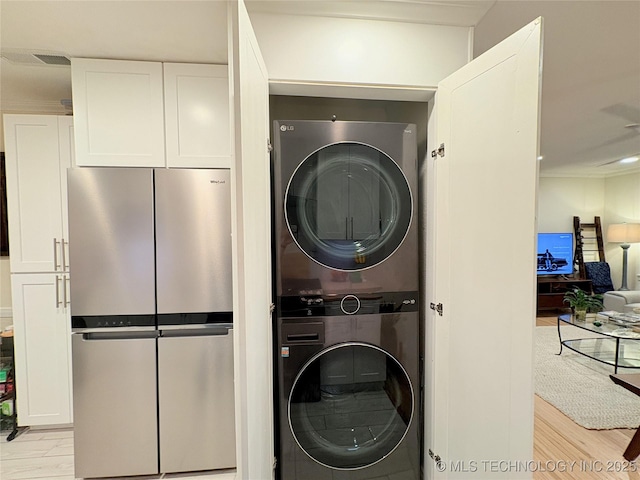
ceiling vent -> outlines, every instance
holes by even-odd
[[[70,59],[65,56],[61,55],[36,54],[35,54],[33,55],[44,63],[48,65],[61,65],[70,66],[71,64]]]
[[[34,52],[14,50],[2,50],[1,55],[2,59],[5,59],[11,63],[16,65],[29,66],[42,66],[46,65],[57,66],[70,66],[71,63],[69,58],[63,54],[61,54],[54,52]]]

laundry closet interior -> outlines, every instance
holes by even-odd
[[[478,59],[470,61],[470,31],[462,28],[334,18],[279,16],[257,13],[243,19],[240,11],[237,39],[240,45],[230,65],[237,74],[234,84],[238,93],[254,100],[269,92],[260,116],[255,105],[236,100],[236,131],[258,137],[252,145],[236,138],[236,162],[240,163],[246,187],[261,183],[248,169],[263,167],[250,159],[248,152],[261,152],[264,144],[258,140],[262,131],[274,147],[274,119],[284,128],[289,120],[399,122],[416,124],[419,188],[414,202],[420,247],[415,252],[420,271],[419,303],[424,385],[419,403],[424,412],[421,422],[424,478],[437,478],[436,463],[470,457],[530,458],[533,446],[532,339],[535,298],[528,250],[533,251],[537,172],[540,45],[542,22],[539,18]],[[513,265],[508,281],[491,266],[490,256],[482,255],[507,235],[518,238],[510,249]],[[510,301],[500,309],[481,308],[497,284]],[[336,467],[333,474],[353,478],[375,470]],[[247,389],[254,388],[258,373],[246,370],[239,375]],[[530,312],[531,322],[513,322],[515,312]],[[273,346],[280,346],[282,332],[271,332]],[[278,375],[277,359],[284,353],[276,348],[272,370]],[[315,458],[315,465],[322,469],[330,463],[326,458]],[[506,363],[498,346],[513,354]],[[267,411],[247,397],[248,403],[258,411]],[[272,422],[278,443],[278,414]],[[242,76],[254,84],[252,94]],[[502,188],[515,197],[506,201]],[[301,455],[303,459],[313,458],[313,451]],[[523,419],[515,429],[514,418]]]

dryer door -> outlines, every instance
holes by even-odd
[[[289,425],[297,443],[306,454],[321,465],[337,469],[355,469],[367,467],[385,458],[399,445],[405,436],[411,423],[414,409],[414,397],[411,383],[407,373],[395,358],[380,348],[361,343],[344,343],[329,348],[317,354],[302,368],[294,382],[289,399]]]
[[[409,229],[412,216],[412,197],[408,183],[399,166],[383,152],[365,144],[349,142],[331,144],[313,153],[302,162],[293,175],[287,188],[285,213],[287,226],[294,240],[306,255],[322,265],[339,270],[351,271],[364,269],[375,265],[385,260],[400,246]]]

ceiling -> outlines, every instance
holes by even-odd
[[[541,174],[568,176],[604,176],[640,171],[640,163],[620,165],[618,159],[640,154],[640,127],[626,127],[640,121],[640,1],[585,1],[433,0],[280,1],[256,0],[246,2],[249,12],[280,13],[378,19],[476,27],[474,51],[476,56],[541,14],[545,20],[545,39],[541,131]],[[68,110],[63,101],[71,98],[71,67],[41,64],[31,53],[80,57],[203,63],[227,63],[226,3],[220,0],[126,1],[83,0],[79,1],[41,1],[1,0],[0,5],[0,43],[3,56],[0,65],[0,109],[4,112],[61,114]]]
[[[604,176],[640,170],[640,161],[626,166],[617,162],[621,159],[640,154],[640,1],[499,1],[492,7],[475,28],[474,57],[504,39],[505,33],[515,30],[540,15],[544,20],[544,38],[541,127],[541,172],[547,175],[569,176],[577,174],[587,176]]]

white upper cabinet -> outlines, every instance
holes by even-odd
[[[165,129],[166,139],[166,159],[168,167],[186,167],[229,168],[231,163],[230,158],[229,98],[228,70],[226,65],[171,64],[164,63],[164,74]]]
[[[165,166],[164,141],[163,86],[162,64],[157,62],[125,61],[86,59],[72,59],[72,91],[74,108],[77,166],[107,166],[160,167]]]
[[[81,166],[167,167],[188,168],[230,168],[230,146],[228,70],[226,65],[209,65],[91,59],[72,59],[72,83],[76,136],[76,165]]]
[[[4,115],[4,121],[10,254],[10,265],[12,273],[27,272],[55,272],[66,271],[67,258],[66,189],[66,170],[71,164],[72,150],[69,136],[72,126],[72,118],[66,117],[31,115]]]

